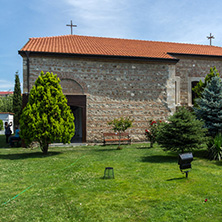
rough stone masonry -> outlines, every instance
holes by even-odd
[[[60,79],[64,94],[69,95],[82,95],[86,96],[86,130],[86,142],[102,142],[103,138],[103,132],[110,132],[111,129],[107,122],[113,119],[121,116],[134,118],[133,127],[127,130],[130,134],[133,141],[144,141],[145,137],[144,133],[148,125],[149,120],[166,120],[168,116],[173,114],[178,106],[183,105],[188,106],[192,106],[192,83],[204,78],[209,72],[211,67],[215,66],[220,73],[222,73],[222,48],[187,44],[164,43],[137,41],[127,41],[127,44],[131,44],[139,53],[144,51],[136,47],[140,44],[144,44],[154,50],[162,50],[161,46],[170,47],[165,50],[174,50],[176,53],[166,53],[163,48],[163,55],[171,58],[154,59],[135,57],[125,56],[110,56],[104,55],[96,56],[92,54],[80,55],[73,53],[57,53],[45,50],[45,41],[70,38],[79,40],[83,39],[87,47],[81,50],[87,52],[89,46],[94,53],[94,42],[105,44],[108,50],[110,42],[115,40],[73,36],[59,37],[30,39],[30,49],[28,44],[19,52],[23,58],[23,93],[29,93],[31,88],[35,82],[41,71],[57,74]],[[126,40],[116,40],[114,45],[120,41],[124,44]],[[118,47],[128,52],[126,47],[121,47],[120,43]],[[37,44],[42,41],[41,50]],[[36,48],[43,51],[30,51]],[[159,47],[152,48],[153,43]],[[134,52],[129,48],[130,53]],[[90,44],[90,39],[94,40]],[[180,48],[184,52],[179,52]]]
[[[147,128],[149,119],[166,119],[169,115],[175,111],[175,65],[164,63],[159,64],[157,63],[129,62],[101,60],[93,60],[70,58],[33,56],[29,58],[30,66],[30,76],[29,78],[30,90],[41,71],[47,72],[48,71],[58,75],[60,79],[64,94],[78,94],[87,96],[87,142],[102,142],[102,132],[109,132],[110,128],[106,122],[121,116],[130,117],[134,119],[133,127],[129,130],[133,141],[140,141],[145,139],[143,131]],[[23,92],[27,91],[27,70],[26,58],[24,58],[23,75]]]

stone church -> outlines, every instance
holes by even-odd
[[[192,88],[199,80],[204,78],[209,72],[211,67],[215,66],[220,73],[222,73],[222,47],[202,45],[136,40],[96,37],[73,35],[36,38],[30,38],[26,44],[19,52],[23,59],[23,87],[24,99],[30,91],[41,71],[48,72],[52,72],[60,78],[63,91],[74,114],[75,118],[76,133],[72,141],[87,142],[102,142],[103,138],[103,132],[111,132],[111,129],[107,122],[118,117],[132,117],[134,120],[133,127],[128,130],[133,141],[142,141],[145,139],[144,132],[148,125],[148,120],[165,120],[167,117],[175,112],[177,106],[183,105],[192,106],[193,97],[192,92]]]

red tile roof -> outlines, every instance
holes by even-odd
[[[211,46],[207,45],[201,45],[177,43],[150,41],[139,40],[121,39],[114,38],[94,37],[74,35],[68,35],[64,36],[49,37],[35,38],[30,38],[28,42],[19,52],[28,51],[33,52],[74,54],[91,55],[114,56],[139,57],[150,58],[171,59],[175,59],[171,54],[182,54],[199,55],[218,56],[222,56],[222,47]]]
[[[0,112],[0,114],[9,114],[14,115],[14,113],[8,112]]]
[[[13,92],[11,91],[2,91],[1,90],[0,95],[6,95],[13,94]]]

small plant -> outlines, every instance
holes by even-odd
[[[112,130],[113,128],[114,132],[118,132],[119,134],[119,144],[117,149],[121,149],[120,144],[121,137],[121,133],[126,131],[129,127],[132,127],[132,124],[134,120],[132,118],[132,120],[128,117],[125,118],[121,117],[120,118],[116,118],[109,122],[107,123],[110,125],[112,125]]]
[[[222,134],[220,133],[215,136],[215,137],[209,145],[208,149],[209,153],[209,158],[212,160],[221,160],[222,158]]]
[[[156,139],[159,123],[160,125],[161,121],[157,121],[151,120],[149,122],[149,129],[147,129],[145,130],[145,134],[148,140],[149,142],[150,140],[150,147],[153,147],[153,145],[156,141]]]

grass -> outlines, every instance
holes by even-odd
[[[194,152],[193,168],[187,179],[180,171],[177,162],[177,154],[163,151],[156,145],[151,149],[145,144],[124,145],[122,150],[116,150],[116,146],[98,146],[50,148],[48,155],[43,155],[39,149],[9,148],[0,148],[0,216],[0,221],[84,221],[88,222],[95,221],[164,221],[222,221],[222,209],[221,205],[222,195],[221,185],[222,181],[221,173],[222,163],[205,159],[203,150]],[[114,167],[115,179],[102,179],[104,170],[108,166]],[[0,138],[0,145],[3,143]],[[204,202],[207,197],[208,201]]]

